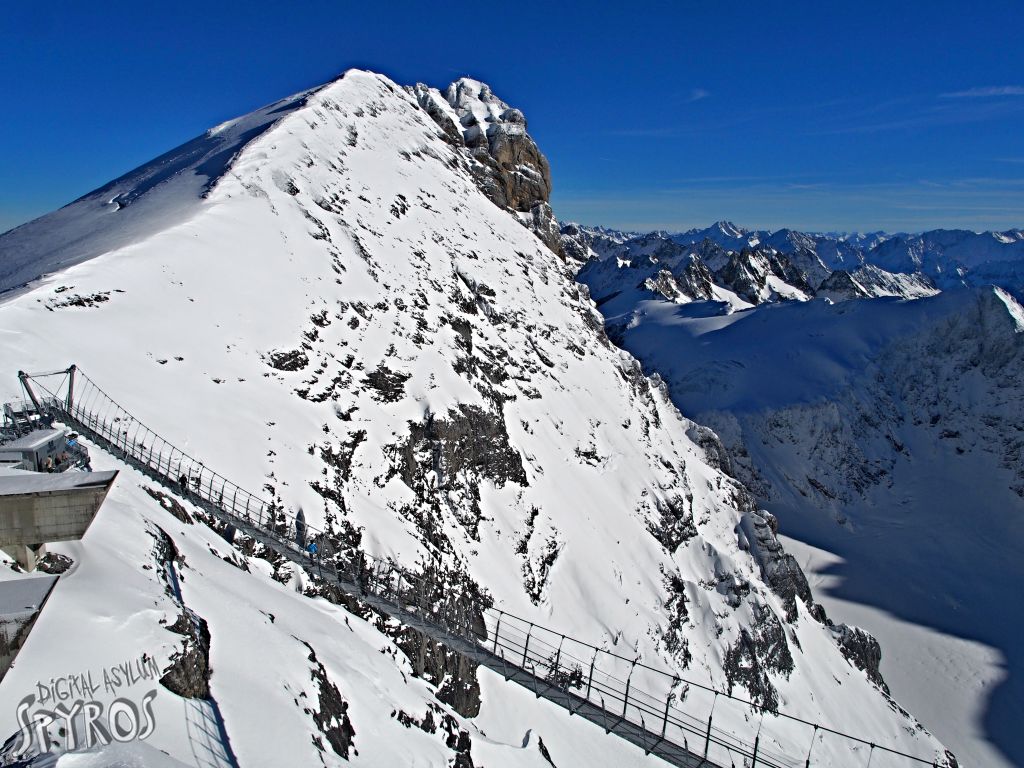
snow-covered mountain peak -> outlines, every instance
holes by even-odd
[[[772,520],[728,472],[719,440],[673,407],[664,384],[608,342],[587,291],[573,281],[575,268],[543,237],[550,183],[542,153],[503,109],[485,137],[464,135],[458,108],[499,107],[481,88],[465,87],[462,107],[423,85],[404,89],[379,74],[352,71],[278,112],[225,159],[223,171],[181,220],[155,227],[0,302],[0,324],[5,330],[0,381],[15,384],[15,370],[52,370],[73,360],[142,419],[243,486],[260,489],[282,509],[302,510],[310,525],[331,530],[337,550],[394,557],[411,568],[428,566],[480,588],[501,608],[689,679],[813,721],[831,724],[949,765],[941,745],[885,693],[870,640],[827,623],[794,559],[782,550]],[[61,664],[88,669],[140,645],[164,663],[182,642],[168,627],[180,612],[160,580],[175,552],[188,553],[182,600],[208,623],[209,685],[241,765],[306,765],[340,759],[337,722],[350,723],[349,743],[369,765],[434,764],[543,765],[541,753],[523,734],[542,732],[553,763],[645,765],[642,752],[552,709],[397,626],[344,601],[250,542],[228,542],[201,522],[185,523],[172,503],[142,490],[148,480],[126,469],[85,542],[65,550],[84,564],[72,577],[75,610],[45,611],[0,692],[14,701],[45,674],[54,637],[62,639]],[[817,734],[766,715],[760,744],[802,761],[796,747]],[[681,251],[673,281],[712,290],[709,273],[676,242],[657,258]],[[814,743],[815,760],[840,766],[865,755],[862,748],[830,739]],[[714,720],[753,731],[754,709],[721,699]],[[54,220],[54,243],[93,235],[88,208],[72,229]],[[159,747],[181,756],[190,742],[170,725],[152,736]],[[158,713],[170,723],[188,702],[167,691]],[[12,706],[0,709],[0,731],[15,731]],[[768,254],[743,261],[771,271]],[[127,605],[131,622],[108,620]],[[63,649],[72,633],[90,641]]]
[[[732,222],[727,220],[720,220],[711,227],[724,236],[735,238],[748,234],[748,231],[740,228]]]

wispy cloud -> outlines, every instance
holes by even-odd
[[[695,88],[691,90],[687,103],[692,103],[707,98],[711,95],[710,92],[702,88]]]
[[[622,137],[659,138],[671,137],[678,134],[679,130],[675,128],[666,126],[667,127],[645,128],[633,128],[615,129],[603,132],[607,135]]]
[[[856,112],[832,114],[822,127],[807,131],[813,135],[872,133],[901,130],[922,130],[942,126],[984,122],[1016,117],[1024,108],[1024,100],[995,99],[972,102],[970,106],[950,100],[938,100],[931,97],[927,100],[919,98],[888,101]],[[1020,95],[1024,95],[1023,87]]]
[[[900,181],[850,181],[830,180],[817,183],[798,183],[751,181],[711,187],[701,184],[607,190],[563,190],[555,195],[556,210],[566,219],[595,222],[632,230],[683,230],[724,218],[755,228],[777,229],[786,226],[812,231],[885,229],[891,231],[918,231],[940,227],[962,227],[975,230],[1002,230],[1022,227],[1021,212],[1024,208],[1024,181],[1017,178],[920,179]]]
[[[965,90],[941,94],[941,98],[980,98],[1003,97],[1024,96],[1024,86],[1018,85],[1009,85],[1007,86],[996,86],[976,87]]]

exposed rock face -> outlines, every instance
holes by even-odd
[[[479,713],[481,705],[481,690],[476,675],[477,664],[411,628],[403,627],[395,639],[396,643],[413,664],[414,673],[438,687],[437,698],[465,717],[474,717]]]
[[[528,228],[532,229],[546,246],[554,252],[563,255],[562,246],[562,240],[559,230],[558,223],[548,202],[536,202],[527,214],[520,214],[519,219],[525,223]]]
[[[730,459],[730,454],[717,434],[709,428],[695,423],[687,432],[689,437],[704,450],[707,463],[730,476],[735,477]]]
[[[767,258],[771,272],[786,283],[801,292],[808,295],[812,293],[812,289],[809,283],[807,274],[799,267],[794,259],[798,254],[786,255],[773,251],[768,254]]]
[[[171,663],[159,681],[165,688],[184,698],[208,699],[210,695],[209,686],[210,671],[209,662],[210,634],[206,621],[186,608],[167,630],[183,636],[181,650],[174,653],[171,658]]]
[[[592,255],[596,255],[592,249],[593,237],[581,227],[574,223],[564,224],[560,229],[560,240],[562,253],[567,257],[582,264],[586,262]]]
[[[745,249],[731,255],[728,262],[717,274],[720,282],[727,286],[745,300],[755,305],[779,297],[776,290],[769,285],[769,279],[773,276],[792,288],[797,297],[806,297],[811,291],[804,274],[784,255],[771,250]]]
[[[836,270],[821,283],[816,292],[816,296],[829,298],[833,301],[843,301],[856,298],[863,298],[869,295],[868,291],[846,270]]]
[[[461,727],[456,719],[436,705],[429,705],[424,718],[417,718],[402,710],[397,710],[391,714],[395,719],[407,728],[417,728],[428,734],[443,734],[446,745],[453,753],[450,764],[451,768],[475,768],[471,753],[472,749],[472,740],[468,731]]]
[[[293,371],[300,370],[308,365],[308,359],[305,353],[301,350],[287,350],[285,351],[277,351],[271,352],[268,356],[268,364],[273,368],[283,371]]]
[[[837,643],[849,661],[859,669],[865,671],[870,679],[888,694],[889,689],[882,676],[879,668],[882,654],[880,644],[872,635],[859,628],[841,624],[833,627],[833,632],[836,637]]]
[[[757,615],[753,631],[743,629],[735,644],[728,649],[724,664],[730,690],[738,683],[750,693],[751,700],[770,711],[778,711],[778,693],[768,674],[779,674],[788,677],[794,668],[794,662],[786,637],[786,631],[776,615],[769,608],[754,608]]]
[[[900,274],[889,272],[872,264],[864,264],[851,273],[851,277],[872,296],[901,296],[907,298],[919,298],[934,295],[939,292],[933,281],[925,275],[920,273],[912,274]]]
[[[180,605],[181,611],[167,630],[182,637],[180,650],[173,653],[160,681],[165,688],[184,698],[210,699],[209,681],[211,673],[209,658],[211,637],[206,621],[200,616],[183,604],[177,584],[176,568],[184,565],[184,561],[171,538],[163,529],[150,530],[155,540],[153,554],[167,594],[175,598]]]
[[[465,143],[475,158],[488,168],[495,183],[495,192],[489,195],[500,206],[523,212],[530,211],[536,203],[549,201],[551,182],[549,163],[527,132],[526,120],[521,111],[511,108],[493,94],[487,85],[468,78],[463,78],[449,85],[445,93],[446,100],[459,117]]]
[[[48,552],[37,562],[37,570],[42,573],[57,575],[64,573],[70,569],[75,562],[69,557],[58,553]]]
[[[488,411],[473,405],[462,404],[443,418],[429,415],[422,424],[409,424],[409,439],[398,448],[400,460],[398,470],[405,484],[429,505],[430,520],[424,520],[420,526],[426,536],[436,539],[433,543],[442,551],[449,551],[452,545],[439,539],[435,524],[449,508],[455,518],[471,537],[477,538],[480,519],[480,484],[485,478],[499,487],[511,482],[523,486],[528,483],[520,454],[511,446],[501,410]],[[465,503],[452,505],[452,498],[457,498]]]
[[[323,734],[334,753],[347,760],[353,747],[355,731],[348,714],[349,704],[342,696],[338,688],[330,679],[324,666],[318,659],[312,646],[304,642],[309,651],[308,661],[313,665],[310,678],[318,684],[318,699],[314,709],[307,705],[306,712],[311,715],[319,731]],[[320,737],[314,737],[314,742],[320,751],[326,751]]]
[[[683,542],[687,541],[697,535],[697,530],[694,525],[692,512],[693,500],[692,494],[687,493],[686,497],[676,494],[671,495],[664,499],[653,498],[652,505],[657,512],[657,517],[648,524],[648,531],[670,552],[676,551]]]
[[[807,579],[793,556],[785,552],[777,538],[778,524],[774,516],[765,511],[748,513],[741,524],[742,531],[761,568],[764,579],[782,600],[787,612],[786,621],[793,622],[798,619],[797,597],[805,604],[815,618],[821,621],[825,618],[824,610],[814,603]]]
[[[764,297],[767,289],[766,283],[767,265],[761,257],[755,257],[748,252],[742,253],[733,253],[725,267],[718,274],[720,280],[744,300],[754,304],[760,304]]]
[[[562,254],[559,226],[550,208],[551,176],[549,163],[527,131],[526,119],[521,111],[511,107],[493,94],[489,86],[470,78],[461,78],[448,86],[443,94],[420,83],[411,89],[421,106],[440,128],[449,143],[466,149],[472,164],[471,168],[480,189],[498,206],[520,214],[520,221],[537,235],[555,253]]]
[[[729,252],[719,244],[710,239],[706,238],[691,248],[690,252],[697,256],[712,272],[716,272],[722,269],[729,260]]]

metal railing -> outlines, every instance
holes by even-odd
[[[69,370],[46,374],[19,374],[28,396],[40,412],[67,423],[108,451],[228,524],[359,599],[544,697],[673,764],[686,767],[743,765],[770,768],[808,768],[812,765],[922,766],[949,768],[956,764],[948,753],[936,752],[932,760],[918,757],[756,704],[750,701],[611,652],[498,609],[466,579],[452,581],[430,565],[417,573],[390,560],[337,550],[331,537],[296,515],[226,479],[137,420],[73,365]],[[56,375],[65,378],[54,390],[47,383]]]

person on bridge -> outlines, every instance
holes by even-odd
[[[182,474],[179,479],[179,482],[181,489],[184,493],[188,493],[189,489],[189,482],[187,474]]]

